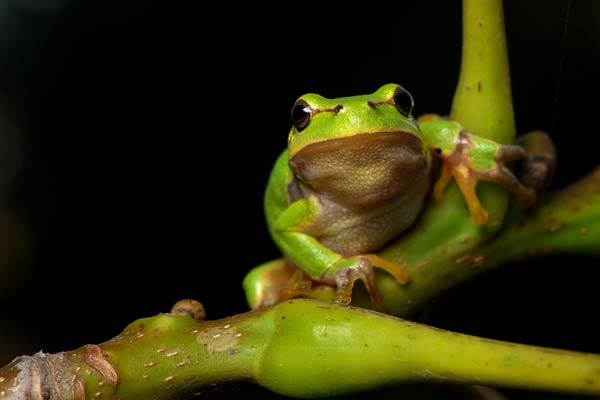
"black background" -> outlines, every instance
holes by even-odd
[[[330,97],[372,92],[387,81],[401,83],[415,96],[418,112],[448,112],[460,63],[460,1],[396,1],[394,8],[378,3],[351,5],[337,2],[331,11],[314,2],[289,5],[247,5],[105,0],[2,0],[0,22],[3,32],[0,51],[0,89],[6,108],[22,129],[24,167],[9,193],[8,208],[31,229],[34,259],[29,276],[0,298],[0,318],[6,349],[0,357],[4,362],[23,352],[64,350],[107,340],[136,318],[166,311],[181,297],[202,300],[211,320],[247,310],[240,282],[250,267],[278,256],[263,222],[262,195],[273,161],[286,144],[291,104],[300,94],[311,91]],[[559,151],[559,172],[552,188],[559,188],[590,171],[598,162],[597,130],[600,54],[600,2],[573,0],[564,48],[566,1],[505,1],[516,118],[520,133],[539,127],[550,131]],[[444,295],[432,305],[428,324],[497,339],[600,353],[597,313],[598,258],[556,257],[503,267]],[[510,398],[566,398],[554,395],[506,391]],[[417,396],[427,396],[425,388],[413,388]],[[394,392],[378,392],[382,398]]]

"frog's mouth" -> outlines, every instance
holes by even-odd
[[[366,133],[310,144],[294,155],[289,161],[289,165],[296,176],[308,189],[347,205],[362,208],[370,208],[411,193],[415,190],[422,190],[422,184],[428,185],[430,162],[430,156],[419,137],[412,133],[401,131]]]

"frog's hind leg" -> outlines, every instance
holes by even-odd
[[[505,166],[505,162],[511,162],[522,158],[526,156],[526,152],[522,147],[515,145],[499,145],[493,161],[493,166],[488,168],[476,168],[469,162],[461,164],[453,169],[453,174],[470,209],[472,222],[476,225],[480,225],[486,222],[488,218],[488,214],[479,201],[476,195],[475,188],[479,180],[490,181],[498,184],[515,194],[517,201],[522,204],[528,206],[536,202],[536,193],[534,189],[527,187],[520,182],[511,171]]]
[[[556,167],[556,157],[555,148],[549,136],[544,131],[534,131],[520,137],[517,145],[501,145],[496,155],[496,166],[492,169],[479,172],[481,179],[494,181],[514,193],[518,201],[525,207],[535,205],[539,193],[545,189],[553,177]],[[520,171],[520,181],[503,163],[522,159]]]
[[[253,309],[268,307],[290,299],[299,297],[326,300],[332,300],[335,296],[335,288],[327,285],[312,281],[304,272],[288,260],[281,258],[260,265],[252,269],[246,276],[243,281],[243,286],[249,307]]]
[[[500,163],[492,169],[478,172],[480,179],[494,182],[499,184],[508,190],[514,193],[518,202],[525,206],[530,206],[535,203],[537,196],[535,190],[522,184],[507,167],[506,167]]]
[[[260,308],[276,304],[281,289],[290,278],[293,273],[293,269],[288,266],[286,260],[282,259],[277,259],[262,264],[252,269],[243,279],[243,287],[249,307],[252,309]]]
[[[469,206],[473,223],[479,226],[487,221],[487,214],[479,202],[475,192],[475,186],[479,180],[490,181],[498,184],[514,194],[518,202],[525,206],[531,206],[536,202],[537,196],[536,190],[523,184],[505,164],[528,157],[527,151],[520,145],[501,145],[485,139],[474,136],[466,132],[461,132],[461,141],[457,147],[457,151],[448,158],[454,176]]]
[[[556,164],[556,157],[554,145],[548,135],[542,131],[533,131],[519,138],[519,145],[504,145],[500,146],[495,158],[496,166],[491,169],[478,172],[482,179],[496,182],[515,194],[517,201],[526,207],[534,205],[540,192],[544,190],[554,175]],[[506,167],[504,162],[522,160],[520,180]]]
[[[301,297],[313,297],[310,295],[313,288],[313,283],[307,275],[300,269],[288,262],[287,268],[292,268],[293,271],[280,290],[276,303],[279,303],[291,299]]]

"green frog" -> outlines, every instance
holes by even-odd
[[[430,190],[434,158],[442,161],[439,177],[433,188],[433,197],[439,201],[447,184],[454,178],[464,197],[473,224],[480,225],[487,223],[488,215],[475,193],[478,180],[496,182],[515,194],[520,203],[533,204],[536,198],[536,190],[521,183],[504,164],[526,156],[524,148],[517,145],[503,145],[467,132],[456,122],[429,115],[417,121],[413,117],[414,102],[412,95],[399,84],[386,84],[372,94],[331,99],[315,94],[302,95],[295,103],[291,112],[292,127],[289,133],[287,149],[277,158],[268,183],[264,201],[266,218],[271,236],[286,258],[261,265],[245,278],[244,285],[251,308],[269,305],[287,298],[307,293],[307,280],[335,288],[335,297],[338,302],[349,304],[355,282],[360,280],[368,292],[374,309],[382,309],[373,268],[380,268],[391,274],[399,284],[405,285],[411,280],[407,270],[402,266],[380,257],[375,252],[409,228],[419,215]],[[287,289],[266,293],[260,271],[284,265],[298,273],[282,273],[278,283],[269,283]]]

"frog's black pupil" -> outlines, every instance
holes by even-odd
[[[308,114],[305,110],[306,106],[302,104],[297,104],[293,107],[292,114],[292,120],[295,124],[296,123],[301,121],[308,116]]]
[[[394,101],[399,112],[405,116],[409,116],[412,110],[413,102],[411,95],[406,91],[402,89],[398,89],[394,97]]]
[[[306,128],[310,121],[310,107],[303,101],[298,101],[292,108],[291,116],[292,122],[297,131],[299,132]]]

